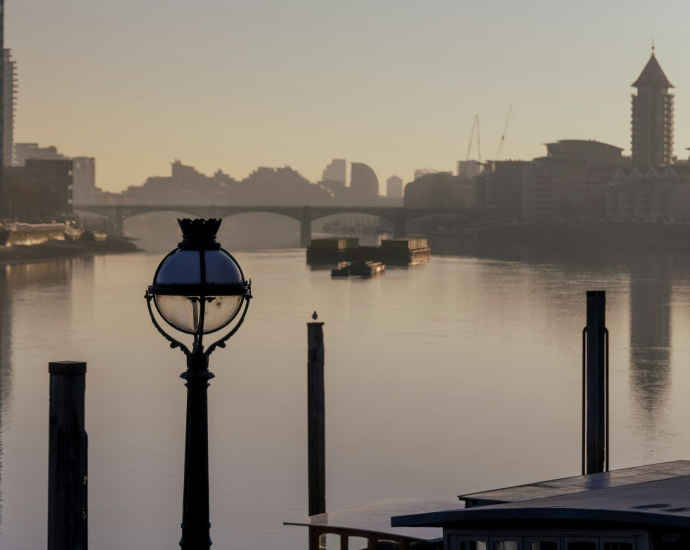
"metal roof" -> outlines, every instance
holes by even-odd
[[[463,503],[456,501],[441,501],[402,499],[396,499],[377,502],[343,510],[311,516],[301,521],[285,522],[284,525],[295,525],[313,527],[327,527],[338,529],[354,530],[387,535],[391,535],[432,542],[443,541],[442,529],[437,527],[391,527],[391,517],[415,513],[443,510],[464,509]]]
[[[459,496],[458,498],[466,502],[468,508],[476,506],[529,500],[575,493],[672,478],[690,475],[690,461],[674,461],[669,462],[630,468],[597,474],[577,476],[482,492]]]
[[[465,500],[476,499],[475,507],[462,510],[450,509],[433,512],[422,512],[412,515],[392,517],[392,526],[440,526],[480,521],[513,520],[571,520],[626,523],[640,525],[660,525],[690,528],[690,461],[677,461],[585,476],[579,476],[464,496]],[[487,504],[490,502],[504,502],[501,504]]]

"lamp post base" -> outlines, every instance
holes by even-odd
[[[180,376],[186,380],[187,394],[187,408],[183,507],[182,536],[180,543],[181,550],[208,550],[212,544],[210,536],[209,484],[207,390],[214,375],[208,369],[208,357],[203,353],[203,349],[198,349],[188,356],[188,370]]]

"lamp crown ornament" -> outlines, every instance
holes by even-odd
[[[185,218],[177,220],[183,235],[183,239],[177,246],[182,250],[218,250],[222,247],[216,240],[216,236],[222,222],[222,219],[209,218],[208,220],[204,219],[191,219]]]

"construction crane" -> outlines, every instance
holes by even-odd
[[[497,154],[496,155],[496,161],[500,160],[500,157],[505,138],[512,112],[513,105],[510,105],[507,117],[504,126],[502,135],[500,141]]]
[[[476,129],[477,138],[478,160],[481,164],[481,155],[480,134],[479,115],[475,115],[473,122],[467,153],[466,160],[469,161],[474,135]]]

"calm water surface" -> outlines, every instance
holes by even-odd
[[[387,498],[454,498],[457,494],[577,474],[580,466],[581,331],[584,323],[585,289],[608,290],[607,324],[611,333],[611,465],[615,468],[690,457],[690,349],[690,267],[684,256],[671,254],[599,255],[586,259],[580,255],[511,253],[434,257],[428,265],[392,271],[374,280],[331,280],[328,271],[310,271],[303,250],[238,254],[256,295],[245,324],[227,347],[212,355],[211,370],[217,374],[210,387],[211,501],[214,548],[253,550],[260,548],[306,549],[306,534],[300,527],[284,527],[281,522],[306,516],[306,323],[315,309],[326,324],[328,508],[335,509]],[[176,549],[180,534],[185,388],[179,376],[186,364],[180,350],[171,350],[150,324],[143,295],[161,255],[136,254],[0,269],[0,548],[19,550],[46,546],[48,409],[48,360],[87,360],[87,426],[90,444],[90,543],[92,549]]]

